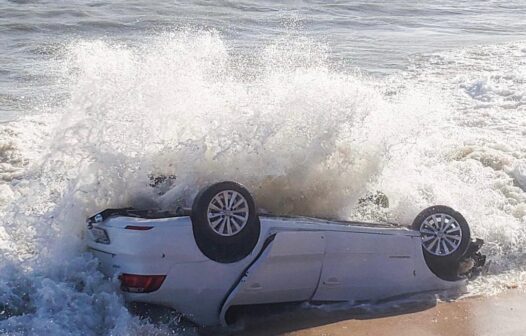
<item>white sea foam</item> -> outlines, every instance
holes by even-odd
[[[359,198],[380,189],[390,198],[390,208],[382,216],[408,225],[420,209],[436,203],[449,205],[461,211],[473,227],[473,235],[487,239],[484,251],[492,261],[487,274],[472,284],[472,292],[500,291],[511,283],[524,285],[525,264],[523,246],[526,241],[525,144],[526,125],[523,120],[526,71],[520,61],[526,49],[522,44],[488,47],[484,54],[480,49],[430,55],[415,59],[410,71],[381,80],[367,78],[329,61],[330,49],[307,39],[281,39],[255,51],[250,58],[234,56],[227,42],[213,32],[177,32],[158,35],[143,46],[128,46],[100,40],[69,42],[61,60],[68,99],[45,115],[29,117],[1,126],[2,190],[0,233],[0,330],[14,334],[124,334],[164,332],[128,314],[113,284],[101,276],[82,239],[85,217],[103,208],[153,203],[166,208],[189,203],[201,185],[228,178],[245,184],[254,194],[259,206],[273,212],[345,218],[363,218],[364,212],[356,212]],[[176,187],[160,197],[149,185],[148,173],[177,175]],[[511,73],[499,64],[516,64]],[[493,53],[500,53],[498,63]]]

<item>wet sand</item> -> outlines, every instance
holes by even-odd
[[[241,318],[233,329],[224,332],[228,335],[283,335],[306,336],[373,335],[444,336],[487,335],[526,336],[526,293],[518,290],[512,290],[501,295],[492,297],[473,297],[451,302],[441,302],[437,303],[436,299],[420,300],[418,304],[411,302],[391,304],[379,308],[364,307],[346,309],[342,307],[326,305],[318,306],[307,305],[263,306],[243,310],[238,313]]]

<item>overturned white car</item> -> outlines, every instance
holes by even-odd
[[[182,210],[174,213],[153,210],[119,209],[107,209],[88,219],[89,248],[100,260],[104,274],[118,277],[127,300],[151,303],[172,307],[200,325],[226,324],[228,308],[239,305],[302,301],[371,301],[418,292],[463,288],[467,274],[484,264],[485,258],[478,251],[483,241],[471,241],[469,226],[461,214],[445,206],[436,206],[425,209],[416,218],[411,229],[389,224],[333,221],[313,218],[258,215],[251,195],[242,185],[232,182],[221,182],[205,188],[196,196],[191,210]]]

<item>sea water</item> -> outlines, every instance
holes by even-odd
[[[213,181],[236,180],[250,188],[260,208],[276,213],[377,221],[386,220],[408,225],[420,210],[436,203],[450,206],[461,212],[471,225],[473,236],[484,238],[489,264],[483,275],[469,285],[470,294],[491,295],[526,283],[526,4],[520,1],[463,2],[427,0],[413,4],[402,1],[355,2],[330,4],[322,1],[167,2],[129,1],[0,1],[0,257],[0,332],[5,334],[102,335],[185,333],[169,324],[153,324],[130,313],[113,280],[102,277],[94,257],[85,250],[85,217],[107,207],[154,206],[165,208],[189,205],[199,188]],[[377,191],[387,194],[390,207],[384,211],[360,211],[359,199]],[[176,175],[175,185],[164,194],[149,185],[150,174]]]

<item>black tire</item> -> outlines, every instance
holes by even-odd
[[[260,230],[260,225],[253,198],[245,187],[235,182],[225,181],[208,186],[200,191],[193,202],[191,218],[195,240],[202,253],[212,260],[222,263],[230,263],[238,261],[249,255],[253,250],[259,238]],[[245,209],[245,204],[248,211],[242,213],[242,217],[234,208],[235,204],[225,205],[225,199],[233,203],[241,202],[237,209]],[[226,206],[220,211],[215,209],[222,204]],[[213,217],[209,221],[209,215]]]
[[[422,237],[422,248],[425,260],[428,266],[433,273],[444,280],[457,280],[459,263],[461,259],[465,254],[471,241],[471,235],[469,226],[466,220],[460,213],[449,207],[440,205],[436,205],[425,209],[417,215],[412,225],[413,229],[420,232]],[[446,231],[441,229],[447,227]],[[445,223],[441,223],[443,219]]]

